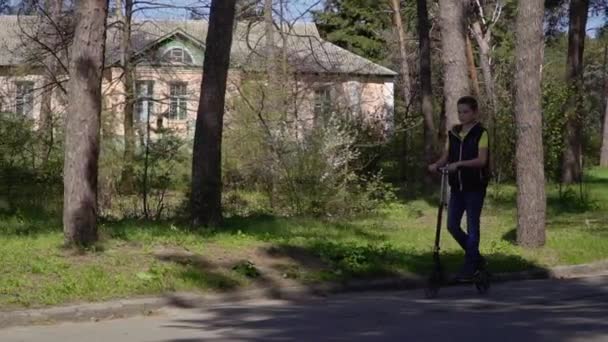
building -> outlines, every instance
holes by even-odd
[[[359,118],[384,132],[389,132],[392,128],[394,105],[394,90],[395,72],[323,40],[314,23],[298,23],[274,34],[282,73],[283,89],[290,99],[286,109],[299,129],[313,128],[329,115],[347,115]],[[193,133],[201,83],[207,21],[141,21],[133,24],[132,44],[135,88],[134,119],[140,126],[149,121],[153,129],[159,125],[172,128],[186,136]],[[44,84],[42,56],[48,53],[46,48],[35,42],[44,30],[37,17],[0,16],[0,88],[0,110],[36,120],[40,119],[42,94],[52,88],[51,106],[54,116],[59,118],[64,114],[66,106],[65,94],[54,84]],[[266,71],[264,23],[260,22],[238,22],[234,32],[227,93],[227,121],[236,101],[243,96],[247,82],[264,82]],[[122,134],[122,115],[125,103],[125,94],[120,65],[120,33],[110,18],[106,48],[106,66],[103,82],[103,108],[102,119],[110,123],[117,134]],[[65,69],[60,67],[55,80],[60,83],[67,80]],[[57,52],[59,64],[65,66],[67,59]]]

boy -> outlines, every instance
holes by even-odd
[[[489,175],[488,137],[485,129],[478,121],[479,114],[477,100],[473,97],[467,96],[459,99],[457,104],[460,124],[453,127],[449,132],[446,148],[437,162],[429,166],[430,172],[435,172],[440,167],[447,167],[449,174],[449,183],[451,191],[448,209],[448,230],[453,237],[465,251],[465,259],[464,264],[456,279],[463,281],[470,280],[481,267],[485,266],[485,261],[479,252],[480,230],[480,217],[486,193]],[[465,211],[467,215],[467,234],[460,228],[461,220]]]

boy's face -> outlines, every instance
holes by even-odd
[[[474,122],[477,118],[477,111],[473,110],[468,104],[459,104],[458,107],[458,113],[459,119],[462,124],[468,124]]]

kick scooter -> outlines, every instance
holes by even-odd
[[[447,168],[439,168],[438,170],[441,174],[441,188],[440,201],[438,210],[436,230],[433,254],[433,270],[428,279],[427,286],[425,289],[425,294],[427,298],[433,298],[437,297],[439,290],[442,285],[446,285],[458,283],[473,283],[479,294],[486,294],[490,287],[490,275],[484,264],[477,270],[471,280],[457,281],[447,281],[440,259],[440,240],[444,206],[447,207],[447,196],[448,176],[449,172]]]

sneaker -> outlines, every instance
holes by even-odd
[[[478,270],[485,270],[487,267],[487,261],[484,257],[480,255],[480,258],[478,262],[477,269]]]
[[[473,279],[477,270],[476,269],[473,265],[469,263],[465,263],[455,277],[455,281],[469,281]]]

